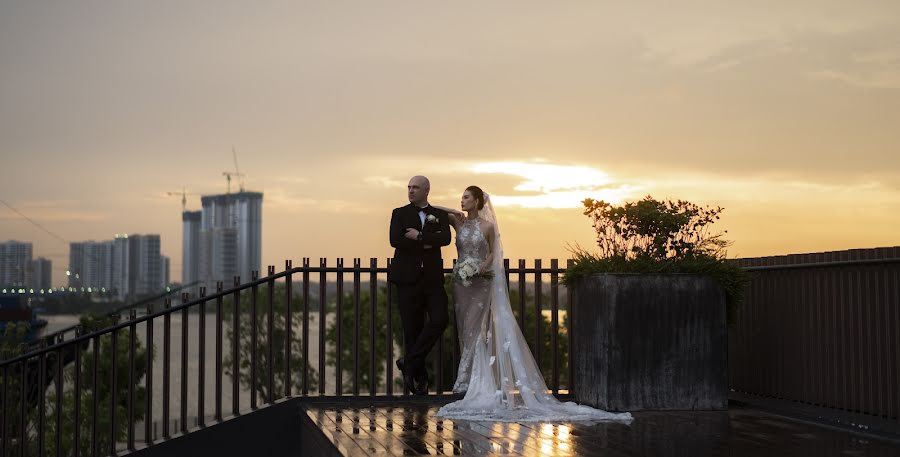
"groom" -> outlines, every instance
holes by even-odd
[[[443,264],[440,248],[449,244],[451,239],[448,214],[444,211],[431,207],[427,200],[430,189],[429,180],[423,176],[413,176],[408,183],[408,197],[410,204],[393,210],[390,226],[390,243],[395,251],[388,273],[388,281],[397,285],[399,305],[404,334],[404,356],[397,360],[397,366],[401,370],[406,388],[417,395],[428,394],[428,377],[425,364],[425,358],[448,325],[448,298],[443,286]]]

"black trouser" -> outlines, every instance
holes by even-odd
[[[442,283],[431,285],[424,285],[422,280],[414,284],[404,285],[398,285],[398,299],[404,334],[404,358],[407,368],[414,373],[421,373],[425,368],[424,360],[432,348],[441,337],[449,322],[448,311],[448,298]],[[426,324],[425,314],[429,316]]]

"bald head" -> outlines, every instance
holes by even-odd
[[[415,176],[410,179],[408,186],[408,193],[409,201],[415,205],[421,207],[425,206],[430,189],[430,182],[426,176]]]

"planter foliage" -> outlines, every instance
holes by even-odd
[[[682,200],[658,200],[648,196],[641,200],[617,206],[601,200],[587,199],[583,201],[585,215],[591,219],[596,234],[598,251],[591,251],[577,245],[571,248],[574,262],[566,271],[562,281],[570,285],[576,278],[601,273],[699,274],[709,276],[724,289],[729,323],[733,323],[748,277],[746,272],[726,260],[727,248],[732,243],[723,238],[726,232],[713,232],[711,227],[720,217],[723,207],[706,207]]]

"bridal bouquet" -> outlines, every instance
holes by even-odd
[[[467,258],[456,263],[454,267],[454,277],[461,281],[464,286],[468,286],[471,285],[471,279],[477,277],[491,278],[493,275],[491,271],[480,271],[480,262],[474,258]]]

